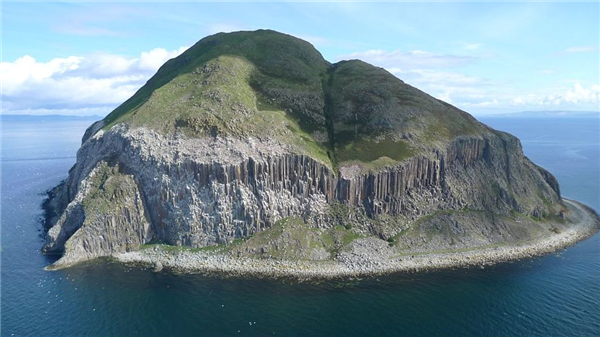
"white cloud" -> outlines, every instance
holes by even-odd
[[[52,111],[58,114],[68,112],[85,114],[102,112],[105,114],[134,94],[156,71],[164,62],[182,53],[186,48],[182,47],[176,50],[170,51],[160,48],[141,53],[139,57],[129,57],[112,54],[95,54],[87,56],[73,56],[53,59],[48,62],[39,62],[29,55],[24,56],[13,62],[1,62],[0,67],[0,77],[2,85],[1,97],[3,102],[2,114],[20,113],[47,114]]]
[[[596,51],[600,48],[597,46],[574,46],[572,47],[567,48],[562,52],[567,53],[580,53]]]
[[[600,110],[599,104],[600,104],[600,84],[593,84],[586,88],[577,82],[570,88],[562,88],[554,94],[541,95],[531,94],[523,97],[519,96],[514,99],[514,104],[525,104],[543,106],[584,106],[591,107],[596,106],[596,110]]]
[[[589,110],[600,111],[600,85],[593,84],[586,88],[579,83],[575,83],[572,88],[561,88],[554,93],[550,94],[542,94],[530,93],[526,95],[513,95],[512,99],[506,99],[501,102],[506,108],[511,106],[531,109],[552,107],[573,110]]]
[[[368,51],[358,52],[340,56],[338,59],[360,59],[369,63],[386,68],[394,67],[404,69],[433,68],[444,68],[460,66],[475,62],[477,58],[469,56],[451,55],[436,54],[419,50],[415,50],[407,52],[396,50],[391,52],[383,50],[366,50]]]
[[[14,63],[4,62],[0,63],[0,70],[3,87],[3,94],[11,94],[17,91],[27,82],[39,82],[49,78],[55,75],[62,74],[68,71],[77,69],[82,58],[73,56],[66,58],[57,58],[45,63],[37,63],[33,57],[27,55],[17,59]]]
[[[600,103],[600,85],[596,84],[592,85],[589,89],[585,89],[580,83],[575,83],[574,88],[570,89],[560,98],[566,102],[571,103]]]

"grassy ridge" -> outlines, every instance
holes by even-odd
[[[419,150],[462,134],[473,134],[481,131],[477,122],[470,116],[406,84],[384,70],[360,61],[344,61],[331,66],[310,43],[291,36],[268,30],[252,32],[220,33],[203,39],[178,57],[166,62],[150,80],[133,96],[105,118],[105,129],[121,122],[148,127],[165,134],[180,132],[189,137],[209,136],[268,137],[293,145],[296,150],[321,161],[333,169],[340,165],[359,163],[367,170],[376,170],[417,154]]]

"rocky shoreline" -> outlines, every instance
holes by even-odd
[[[320,261],[286,261],[265,259],[239,258],[221,253],[181,251],[174,253],[157,247],[140,251],[122,253],[112,256],[118,261],[129,264],[139,264],[151,267],[157,272],[164,269],[182,273],[199,273],[229,276],[241,276],[277,278],[288,277],[300,279],[323,279],[377,275],[404,271],[411,272],[448,268],[489,265],[503,261],[516,260],[542,255],[561,249],[592,236],[599,230],[600,218],[593,210],[577,202],[565,200],[580,216],[580,221],[566,230],[538,240],[517,245],[505,245],[458,252],[451,252],[386,256],[373,253],[379,251],[376,247],[380,240],[375,238],[366,238],[357,243],[359,247],[375,249],[356,249],[350,252],[340,253],[334,260]]]

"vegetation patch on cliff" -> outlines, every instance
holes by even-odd
[[[126,202],[126,198],[130,195],[132,190],[137,190],[135,183],[131,177],[121,173],[118,165],[111,166],[105,162],[101,162],[92,177],[89,185],[90,191],[86,198],[84,198],[82,203],[86,216],[85,223],[91,223],[95,221],[97,217],[108,215],[112,215]]]
[[[540,220],[515,212],[508,215],[502,215],[483,210],[475,210],[466,208],[458,210],[441,210],[420,218],[410,224],[388,240],[393,247],[401,254],[424,253],[438,253],[456,252],[493,247],[500,243],[506,245],[519,243],[545,236],[550,232],[558,233],[566,222],[557,216],[549,216]]]
[[[401,161],[414,155],[415,151],[411,148],[409,144],[403,141],[395,141],[387,138],[377,141],[366,139],[359,139],[340,144],[336,151],[337,155],[338,165],[342,166],[345,165],[358,163],[363,164],[363,170],[376,170],[383,167],[393,165]]]
[[[299,218],[290,217],[280,220],[272,227],[259,232],[228,251],[235,256],[257,257],[262,258],[305,260],[325,260],[335,258],[338,252],[355,240],[366,236],[359,233],[348,226],[337,225],[331,228],[323,229],[312,227]]]
[[[339,225],[328,229],[321,229],[312,227],[299,218],[289,217],[277,221],[274,226],[260,231],[249,237],[236,239],[232,243],[196,248],[170,245],[159,243],[151,243],[140,246],[140,250],[157,250],[174,254],[181,252],[203,252],[219,254],[228,254],[235,257],[245,257],[280,260],[304,260],[308,261],[331,260],[345,247],[357,239],[367,237],[347,227]]]
[[[317,230],[307,225],[302,219],[290,217],[278,221],[270,228],[261,231],[257,233],[229,251],[233,256],[247,256],[285,260],[295,259],[298,260],[323,260],[331,258],[326,250]]]

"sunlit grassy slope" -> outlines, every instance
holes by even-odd
[[[333,65],[327,62],[315,48],[307,42],[285,34],[267,30],[250,32],[222,33],[204,38],[181,55],[166,62],[150,80],[134,95],[105,118],[105,129],[123,121],[133,126],[144,126],[165,134],[182,133],[188,137],[219,136],[270,138],[292,145],[297,152],[307,154],[333,168],[342,165],[357,163],[368,169],[376,169],[397,163],[420,152],[424,148],[445,142],[459,135],[480,133],[484,128],[469,115],[406,84],[386,71],[360,61],[343,61]]]

